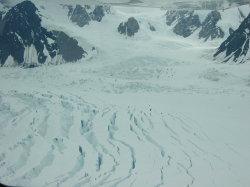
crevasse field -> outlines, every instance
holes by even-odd
[[[74,25],[67,17],[67,10],[62,8],[56,0],[44,5],[41,0],[35,3],[45,6],[41,11],[43,25],[50,29],[60,29],[76,38],[83,47],[88,48],[95,46],[96,50],[83,61],[68,64],[54,65],[44,65],[30,70],[19,67],[0,67],[0,181],[6,184],[20,186],[89,186],[150,187],[154,186],[179,187],[249,187],[250,161],[250,63],[241,64],[213,62],[212,55],[222,40],[204,42],[195,35],[186,39],[176,35],[165,24],[165,11],[158,9],[140,8],[112,7],[112,13],[105,16],[101,23],[94,22],[83,28]],[[133,15],[140,21],[140,32],[131,38],[120,35],[117,31],[117,25]],[[231,9],[222,13],[223,27],[239,27],[234,21],[235,16],[231,16],[238,9]],[[149,22],[156,27],[157,32],[151,32],[148,28]],[[33,58],[32,51],[26,56],[28,60]],[[242,7],[243,11],[248,12],[248,7]]]

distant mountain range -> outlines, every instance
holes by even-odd
[[[198,31],[198,35],[199,39],[203,39],[205,41],[217,39],[225,39],[225,33],[228,32],[229,34],[228,38],[223,42],[213,56],[214,56],[214,59],[217,59],[222,62],[229,62],[230,60],[234,62],[243,63],[250,59],[249,48],[250,24],[250,14],[247,16],[244,15],[240,9],[238,9],[239,20],[243,20],[240,25],[235,31],[231,28],[227,31],[223,30],[218,24],[219,21],[223,22],[220,12],[216,11],[211,11],[213,12],[208,13],[204,21],[200,23],[199,15],[194,13],[196,11],[168,11],[166,14],[166,24],[173,27],[173,32],[179,35],[184,37],[188,37]]]
[[[35,67],[42,64],[55,64],[69,62],[75,62],[85,58],[88,54],[88,50],[84,49],[79,43],[76,38],[70,36],[62,30],[50,30],[42,26],[41,22],[46,16],[40,14],[39,10],[35,3],[28,1],[24,1],[11,8],[0,10],[0,66],[21,65],[25,67]],[[195,11],[167,11],[166,16],[166,24],[171,27],[174,33],[185,38],[189,37],[197,33],[198,38],[205,41],[219,39],[221,40],[228,36],[215,53],[213,58],[223,62],[232,61],[242,63],[246,62],[249,58],[249,43],[250,21],[250,16],[245,15],[239,10],[238,14],[240,15],[239,20],[243,20],[238,29],[235,30],[231,28],[227,30],[223,29],[219,23],[223,22],[221,13],[217,11],[212,11],[207,13],[204,20],[201,21],[200,15]],[[110,11],[110,7],[98,6],[93,7],[77,5],[63,5],[62,8],[67,9],[67,15],[69,20],[80,27],[84,27],[94,21],[101,22],[104,16]],[[135,35],[140,29],[140,24],[133,16],[126,21],[117,26],[117,31],[130,37]],[[153,25],[150,25],[150,30],[156,30]],[[93,46],[92,50],[96,49]]]

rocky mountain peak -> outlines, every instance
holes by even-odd
[[[80,6],[82,5],[76,5],[76,6],[72,13],[71,18],[70,18],[72,22],[76,23],[78,26],[82,27],[86,25],[88,25],[91,20],[91,19],[88,13],[85,8],[85,7]]]
[[[201,24],[198,15],[194,14],[194,11],[182,11],[178,22],[173,29],[174,33],[175,33],[184,37],[187,37],[194,33],[200,26]]]
[[[176,23],[174,27],[173,28],[173,32],[177,34],[186,38],[187,37],[194,33],[201,25],[198,15],[194,14],[194,11],[188,11],[182,10],[184,11],[168,11],[166,14],[166,24],[170,26],[171,25],[174,23]]]
[[[199,38],[204,38],[205,42],[206,41],[210,38],[212,40],[216,38],[223,38],[225,34],[221,28],[217,26],[218,21],[221,20],[221,14],[217,11],[213,11],[209,13],[206,18],[202,24],[202,28],[200,32],[199,33]]]
[[[41,64],[45,63],[49,59],[53,59],[58,53],[60,51],[61,45],[58,45],[58,41],[57,35],[41,26],[41,19],[38,13],[38,10],[34,4],[30,1],[23,1],[10,9],[2,19],[0,23],[1,32],[0,33],[0,64],[4,65],[6,61],[10,57],[18,64],[24,64],[28,63],[35,64]],[[82,59],[84,55],[83,49],[78,48],[78,51]],[[75,61],[80,59],[78,55],[77,57],[71,60]],[[67,37],[67,40],[73,40],[73,38]],[[75,42],[74,45],[78,45]],[[73,48],[77,50],[77,47]],[[63,59],[66,61],[68,59]]]
[[[105,16],[105,12],[108,12],[108,8],[104,6],[95,6],[93,9],[91,6],[87,5],[83,6],[79,5],[76,5],[74,9],[71,5],[69,5],[65,7],[69,8],[67,9],[69,10],[68,15],[69,16],[71,21],[81,27],[85,27],[84,26],[89,24],[92,20],[94,21],[101,22],[104,16]]]
[[[224,62],[228,62],[230,59],[235,62],[243,63],[250,58],[249,55],[249,49],[250,29],[250,14],[249,14],[240,25],[238,29],[233,32],[220,46],[217,51],[214,55],[215,58],[222,58]]]

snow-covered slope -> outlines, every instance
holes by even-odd
[[[69,63],[58,66],[40,66],[29,70],[18,67],[0,67],[0,183],[16,186],[116,186],[124,187],[131,186],[142,187],[160,186],[179,187],[224,187],[249,187],[250,160],[249,127],[250,86],[249,63],[240,65],[218,64],[211,61],[212,55],[221,41],[215,40],[206,42],[198,39],[197,32],[186,39],[173,33],[171,27],[166,26],[165,11],[154,9],[111,7],[110,13],[105,15],[100,22],[91,20],[89,24],[82,27],[73,22],[68,15],[69,10],[67,5],[76,6],[73,2],[69,4],[62,4],[57,0],[44,2],[39,0],[33,1],[42,17],[41,25],[50,31],[60,30],[78,41],[80,47],[93,53],[92,57],[75,63]],[[125,21],[132,16],[139,22],[140,30],[132,37],[121,35],[117,30],[120,23]],[[155,31],[150,30],[150,26],[155,26]],[[28,51],[25,56],[30,57]],[[8,63],[13,60],[8,58]],[[32,52],[34,48],[27,50]]]

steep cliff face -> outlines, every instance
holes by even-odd
[[[185,38],[190,36],[195,33],[196,30],[198,30],[198,37],[199,39],[203,39],[205,41],[209,40],[213,40],[217,38],[222,38],[226,35],[225,34],[221,27],[218,26],[218,22],[222,19],[221,16],[220,12],[216,11],[209,12],[206,16],[204,13],[202,13],[202,15],[198,14],[196,11],[167,11],[166,16],[166,24],[173,27],[173,32],[178,35],[185,37]],[[200,21],[202,16],[203,18],[204,16],[205,15],[205,19],[204,21]],[[243,15],[242,11],[241,14]]]
[[[10,61],[12,58],[14,62],[18,64],[33,64],[30,66],[34,66],[34,64],[42,64],[46,62],[51,61],[58,55],[62,55],[63,56],[62,60],[67,62],[70,61],[76,61],[84,57],[85,52],[82,48],[78,46],[77,42],[71,42],[72,51],[73,51],[79,54],[71,58],[67,58],[68,55],[61,50],[62,43],[70,40],[74,41],[74,39],[67,36],[68,37],[58,38],[62,35],[57,35],[52,32],[41,26],[41,19],[39,15],[37,7],[33,3],[29,1],[24,1],[11,8],[2,19],[0,23],[0,64],[4,65],[6,61]]]
[[[81,27],[84,27],[85,25],[89,25],[91,21],[94,21],[101,22],[103,18],[108,11],[109,9],[108,7],[100,6],[95,6],[93,9],[91,6],[85,5],[86,6],[77,5],[74,7],[70,5],[68,5],[68,16],[69,16],[71,21]]]
[[[223,38],[225,34],[221,28],[217,26],[218,21],[221,20],[221,16],[219,12],[217,11],[211,11],[207,16],[205,20],[202,24],[202,28],[200,32],[199,31],[199,36],[200,40],[201,38],[205,40],[206,42],[209,39],[214,40],[212,39],[219,38]]]
[[[171,25],[176,22],[176,24],[173,28],[173,32],[177,34],[178,35],[185,37],[185,38],[190,36],[192,34],[199,28],[201,24],[198,15],[194,14],[194,11],[168,11],[166,15],[166,24],[170,26]]]
[[[79,6],[81,5],[76,5],[75,9],[72,12],[72,14],[70,18],[72,22],[76,23],[78,26],[82,27],[86,25],[88,25],[91,20],[89,15],[85,8],[86,7]]]
[[[105,16],[105,11],[103,6],[96,6],[92,14],[92,19],[96,21],[101,22],[103,17]]]
[[[56,42],[58,49],[58,54],[63,56],[61,57],[67,62],[72,62],[80,59],[88,52],[86,52],[79,46],[78,45],[78,41],[68,36],[68,35],[61,31],[53,31],[53,33],[56,37]]]
[[[231,60],[235,62],[242,63],[246,62],[245,61],[250,59],[249,47],[250,27],[250,13],[244,20],[241,24],[238,29],[233,32],[220,46],[214,56],[217,59],[222,59],[222,61],[227,62]]]
[[[187,11],[181,11],[169,10],[171,11],[167,11],[166,16],[166,24],[169,26],[171,26],[174,22],[179,20]]]

